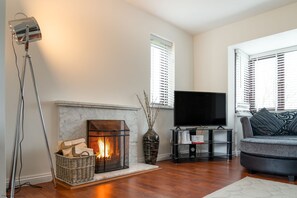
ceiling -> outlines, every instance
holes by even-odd
[[[193,35],[219,27],[231,23],[242,20],[246,18],[266,12],[289,4],[297,2],[297,0],[124,0],[132,5],[145,11],[146,12],[164,20],[180,28]]]
[[[253,55],[265,52],[282,49],[290,47],[297,46],[297,29],[293,29],[295,30],[292,30],[280,33],[249,41],[235,45],[233,48],[238,48],[240,49],[249,55]]]

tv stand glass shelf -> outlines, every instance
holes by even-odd
[[[192,161],[207,160],[219,159],[223,159],[232,160],[232,129],[203,128],[199,128],[183,129],[178,128],[176,129],[172,129],[172,152],[171,157],[174,162]]]

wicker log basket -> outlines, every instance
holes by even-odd
[[[58,153],[56,153],[56,177],[66,183],[70,185],[76,185],[85,183],[90,181],[94,179],[95,167],[95,155],[86,156],[74,157],[67,157],[62,155]]]

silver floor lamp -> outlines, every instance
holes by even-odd
[[[50,151],[49,146],[43,114],[41,107],[40,100],[37,87],[33,68],[30,56],[28,52],[29,48],[29,43],[40,40],[42,38],[40,29],[38,24],[34,17],[26,17],[26,18],[14,20],[9,21],[9,24],[13,37],[19,45],[23,44],[25,45],[25,49],[24,64],[21,72],[20,79],[20,89],[18,105],[17,114],[15,136],[14,145],[11,174],[10,181],[9,186],[10,184],[10,197],[13,198],[15,193],[15,184],[17,168],[19,152],[20,148],[20,135],[22,128],[23,121],[22,118],[24,106],[24,99],[23,101],[24,93],[24,83],[26,71],[27,61],[29,62],[30,70],[33,84],[41,122],[47,150],[48,156],[50,163],[50,167],[54,185],[56,186],[54,169]]]

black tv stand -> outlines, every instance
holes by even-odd
[[[175,130],[181,130],[180,126],[176,126]]]
[[[218,126],[217,129],[226,129],[222,126]]]
[[[221,127],[223,128],[202,128],[182,129],[180,128],[172,129],[172,152],[171,156],[173,161],[177,163],[177,162],[190,161],[198,161],[204,159],[204,160],[223,159],[232,160],[232,129],[228,129]],[[204,138],[208,139],[200,142],[193,142],[193,141],[184,143],[180,139],[185,131],[191,136],[193,135],[197,135],[197,131],[203,131]],[[214,138],[216,133],[226,133],[226,139],[221,141]],[[217,152],[216,147],[216,146],[220,145],[226,145],[226,153],[221,152]],[[205,149],[202,149],[203,145],[207,145]],[[208,134],[208,138],[204,137]]]

